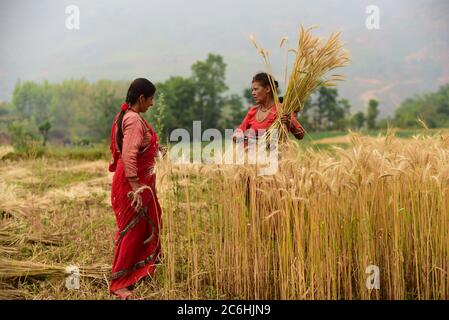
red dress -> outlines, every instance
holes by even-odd
[[[121,154],[117,146],[116,138],[117,116],[111,130],[111,141],[110,148],[114,159],[109,166],[109,171],[114,172],[111,196],[112,207],[115,214],[118,230],[115,236],[115,242],[114,257],[112,269],[112,280],[110,284],[110,293],[134,284],[144,277],[154,273],[154,265],[159,257],[160,250],[159,233],[161,226],[161,210],[156,191],[156,176],[154,172],[155,158],[158,148],[158,138],[151,126],[141,117],[137,113],[132,114],[129,110],[125,115],[122,125],[124,134],[123,143],[123,154]],[[128,178],[135,174],[140,184],[150,187],[142,192],[142,209],[137,212],[131,205],[131,201],[127,194],[132,190]]]
[[[264,120],[260,122],[256,120],[256,115],[258,108],[257,106],[254,106],[249,109],[246,116],[241,124],[238,128],[244,132],[246,137],[251,138],[256,138],[263,133],[258,130],[267,130],[273,123],[276,119],[276,105],[273,105],[269,113]],[[301,139],[304,137],[304,130],[300,123],[296,119],[295,115],[291,114],[291,126],[290,131],[294,134],[296,138]]]

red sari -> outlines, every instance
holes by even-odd
[[[152,127],[142,118],[146,127],[145,134],[151,135],[149,145],[137,153],[137,176],[140,184],[150,187],[142,192],[142,208],[137,212],[131,205],[131,201],[128,195],[132,188],[126,175],[120,152],[117,146],[116,138],[117,116],[111,130],[111,141],[110,148],[114,159],[109,166],[109,171],[114,173],[111,196],[112,207],[115,214],[118,230],[115,236],[115,246],[112,270],[112,280],[110,284],[110,292],[131,286],[144,277],[152,275],[160,252],[159,231],[161,227],[161,209],[156,192],[156,176],[153,171],[158,148],[158,138]]]

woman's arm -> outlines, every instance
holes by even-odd
[[[296,118],[295,114],[291,114],[290,117],[287,115],[282,116],[281,120],[283,124],[285,124],[290,132],[299,140],[303,139],[304,138],[304,134],[305,132],[303,128]]]
[[[245,117],[242,122],[238,128],[239,129],[243,131],[243,132],[247,130],[248,129],[250,125],[249,124],[249,120],[251,116],[250,116],[252,109],[250,108],[247,113]]]
[[[143,124],[139,118],[138,114],[126,114],[123,120],[123,141],[122,160],[125,172],[125,174],[129,181],[133,191],[136,191],[140,186],[137,175],[137,157],[144,137],[145,131]]]
[[[291,119],[290,132],[294,135],[296,139],[301,140],[304,138],[305,131],[294,115],[292,113]]]
[[[242,122],[237,128],[233,136],[233,141],[235,142],[237,138],[243,138],[243,133],[248,129],[250,125],[249,124],[250,114],[252,109],[250,108],[247,113],[243,121]]]

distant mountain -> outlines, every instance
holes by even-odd
[[[440,85],[449,82],[449,19],[449,2],[444,0],[375,0],[380,10],[380,30],[368,30],[365,25],[367,15],[364,9],[374,1],[357,0],[273,1],[254,0],[241,2],[236,0],[226,1],[120,1],[116,0],[94,1],[9,0],[0,2],[0,100],[9,100],[18,79],[39,81],[45,79],[56,82],[64,79],[84,77],[91,81],[102,79],[131,79],[142,75],[158,82],[172,75],[189,75],[192,63],[205,58],[209,52],[221,54],[228,65],[228,83],[231,92],[241,93],[249,85],[253,74],[265,68],[248,38],[251,33],[271,53],[273,72],[282,81],[285,53],[279,49],[279,39],[284,35],[289,37],[291,46],[296,46],[298,26],[302,23],[307,26],[318,24],[317,34],[325,35],[339,29],[351,53],[352,64],[341,72],[348,78],[339,87],[340,95],[351,100],[354,111],[362,110],[369,98],[379,99],[382,116],[393,114],[395,109],[404,98],[427,91],[435,91]],[[65,7],[75,3],[80,9],[80,30],[68,30],[65,26]]]

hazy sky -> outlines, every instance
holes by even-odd
[[[239,93],[249,85],[253,74],[265,69],[248,37],[251,33],[271,53],[273,69],[278,78],[283,78],[284,52],[278,48],[281,36],[288,36],[292,47],[296,46],[299,25],[320,25],[315,33],[324,36],[339,29],[351,53],[352,63],[343,72],[348,79],[339,86],[340,95],[351,100],[354,110],[362,110],[367,99],[374,97],[380,100],[383,114],[392,114],[394,109],[405,97],[430,90],[436,90],[438,86],[449,82],[449,1],[441,0],[328,0],[300,1],[287,0],[267,1],[218,1],[192,0],[188,1],[100,0],[81,1],[49,0],[1,0],[0,5],[0,100],[10,100],[16,80],[49,80],[53,82],[84,77],[91,81],[102,79],[115,79],[128,80],[143,76],[155,81],[164,80],[173,75],[189,75],[192,64],[207,57],[208,53],[222,54],[227,65],[227,81],[231,92]],[[367,5],[377,5],[380,10],[380,30],[368,30],[365,25]],[[76,5],[80,10],[80,30],[68,30],[65,25],[67,17],[65,10],[68,5]]]

